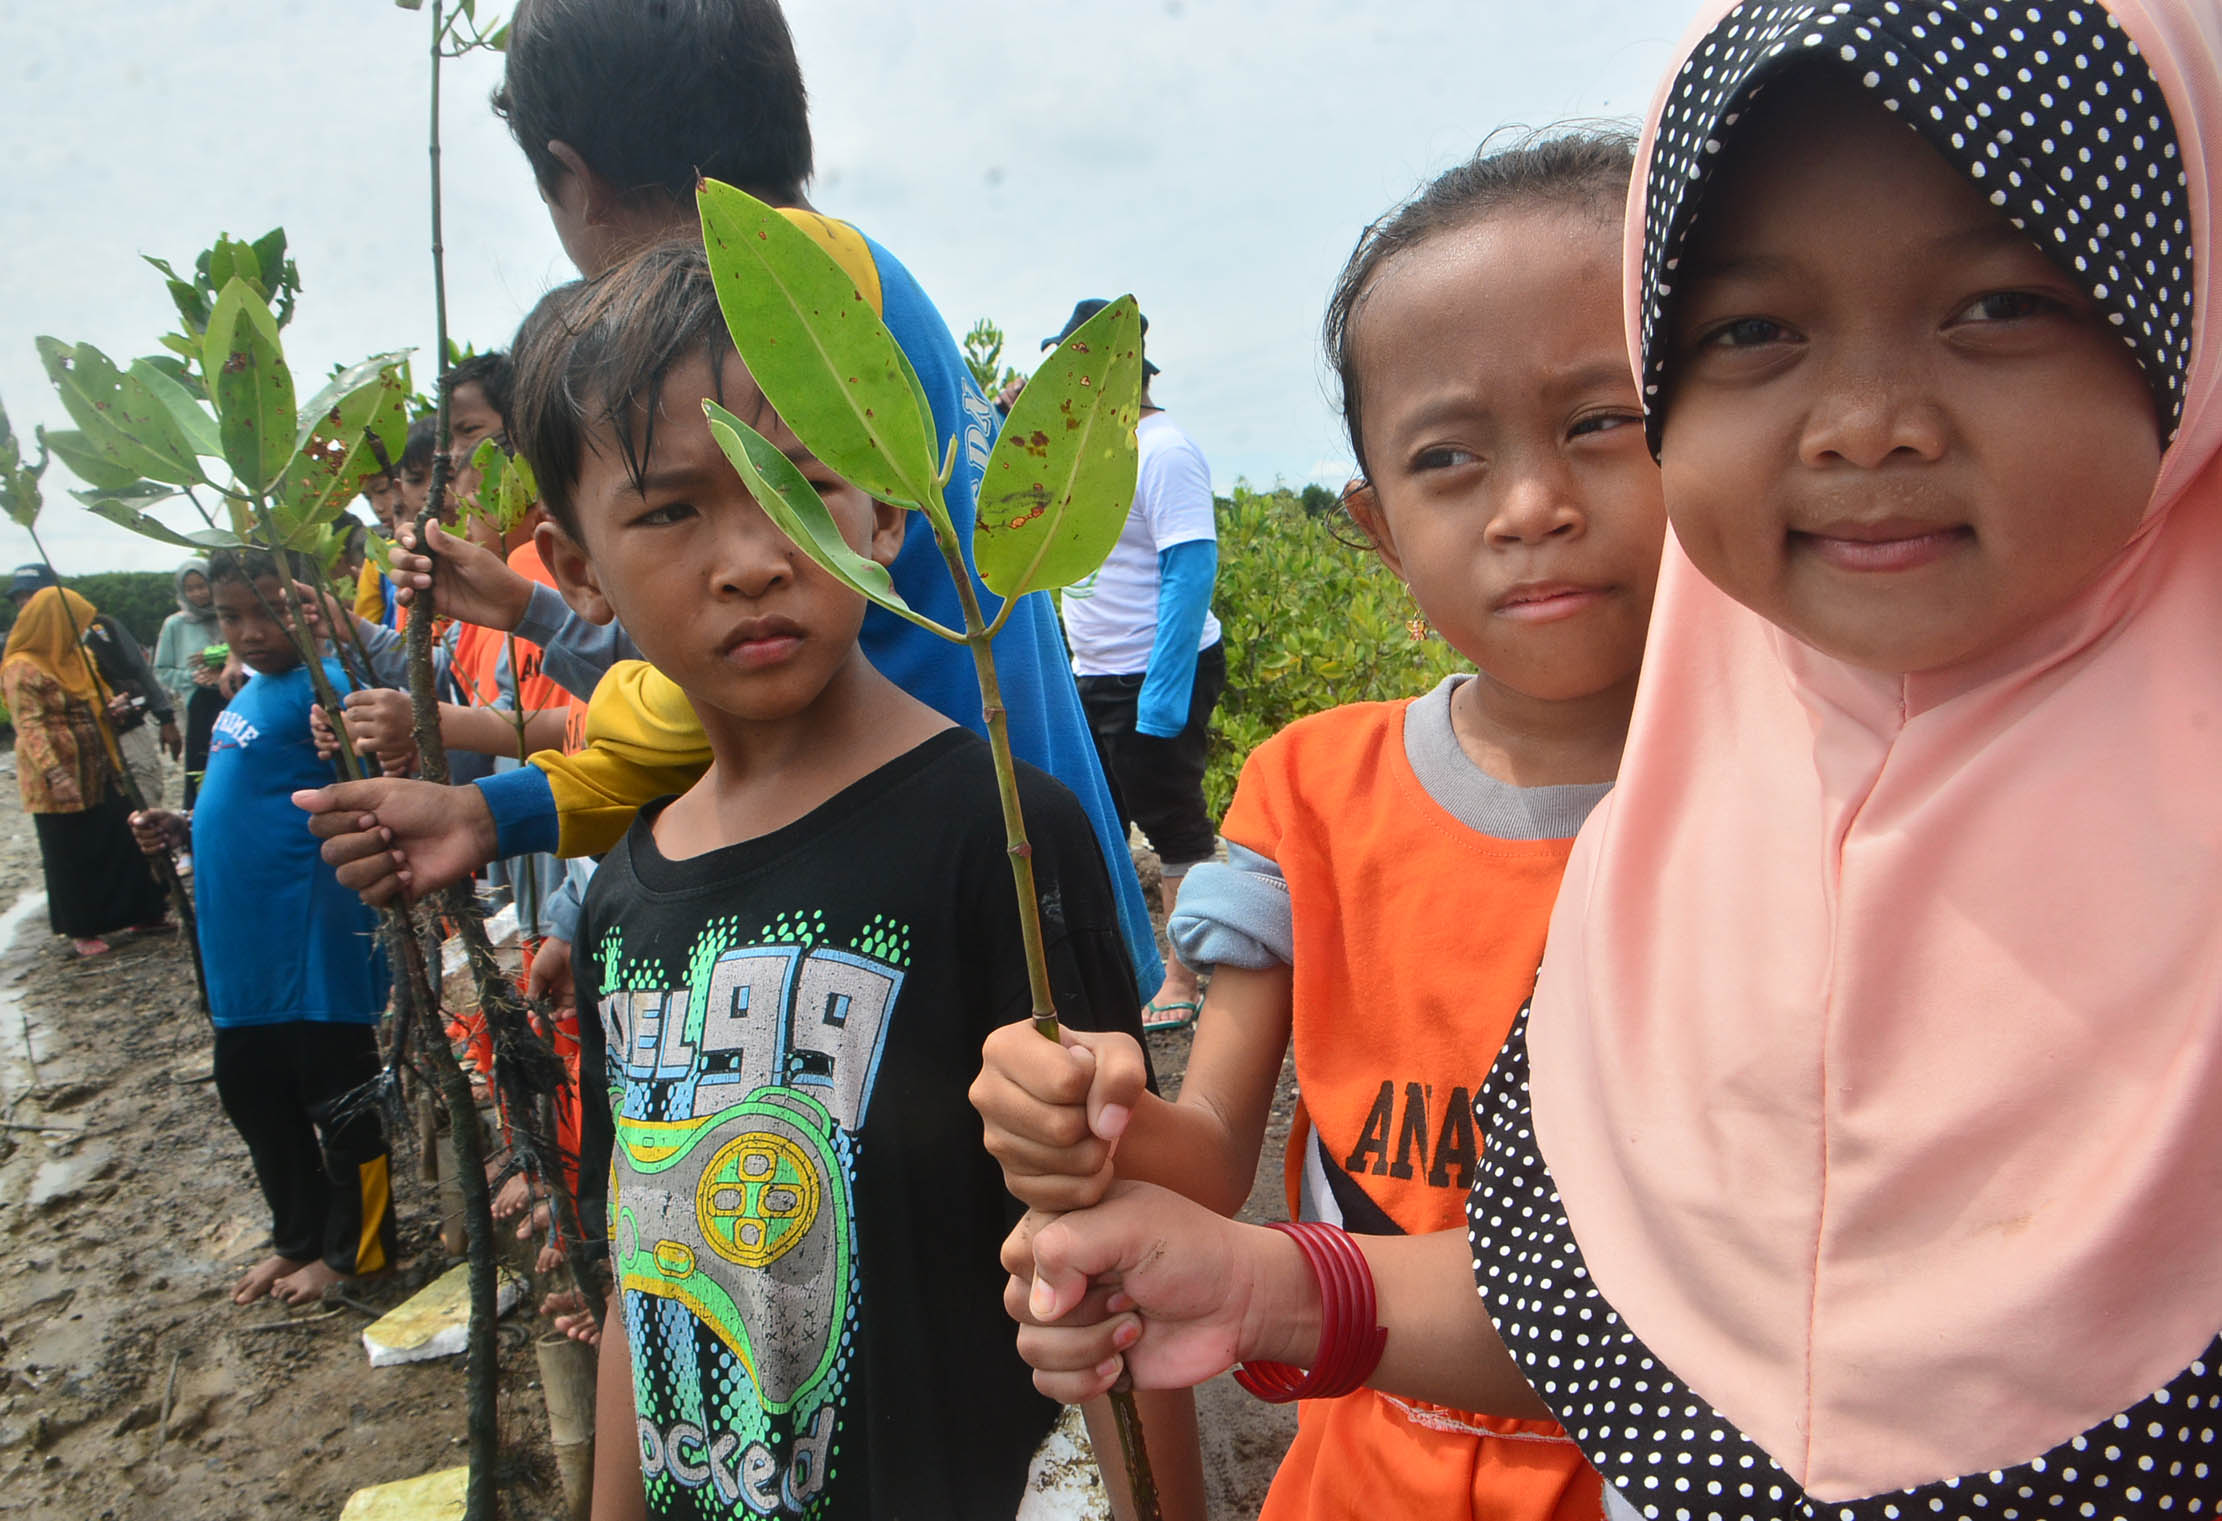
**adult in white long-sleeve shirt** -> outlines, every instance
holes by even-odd
[[[1121,536],[1098,573],[1063,593],[1064,622],[1080,692],[1121,820],[1139,826],[1162,862],[1162,896],[1168,914],[1187,869],[1214,854],[1217,835],[1202,794],[1210,720],[1226,678],[1221,628],[1210,607],[1217,566],[1215,506],[1207,461],[1199,448],[1151,398],[1150,381],[1159,371],[1145,356],[1136,494]],[[1169,955],[1167,977],[1145,1016],[1153,1026],[1175,1026],[1194,1017],[1198,995],[1196,973]],[[1053,345],[1103,307],[1104,301],[1081,301]]]

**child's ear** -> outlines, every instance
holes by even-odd
[[[1347,483],[1341,498],[1344,509],[1359,529],[1371,541],[1377,555],[1392,573],[1403,579],[1404,575],[1400,556],[1388,529],[1376,490],[1362,476]]]
[[[546,144],[550,155],[563,165],[575,182],[573,193],[579,198],[577,208],[581,223],[588,227],[608,225],[614,221],[619,210],[621,198],[611,183],[591,167],[572,145],[560,139],[552,139]]]
[[[871,503],[874,515],[865,552],[867,557],[883,566],[891,565],[901,549],[908,524],[908,509],[874,499]]]
[[[551,518],[544,518],[533,531],[534,543],[542,561],[568,606],[583,618],[597,625],[607,625],[615,620],[615,612],[600,587],[591,559],[580,545]]]

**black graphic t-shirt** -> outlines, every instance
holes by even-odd
[[[998,1246],[1017,1216],[966,1096],[988,1031],[1029,1011],[1021,935],[989,747],[973,733],[952,728],[869,775],[792,825],[758,839],[675,862],[656,849],[651,806],[599,869],[579,923],[579,988],[600,1014],[581,1023],[586,1125],[582,1178],[610,1178],[611,1249],[631,1348],[639,1455],[653,1517],[1011,1517],[1057,1407],[1034,1391],[1002,1307]],[[1022,766],[1020,786],[1060,1016],[1078,1028],[1138,1030],[1138,1000],[1107,874],[1086,815],[1060,783]]]

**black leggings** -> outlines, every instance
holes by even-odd
[[[394,1239],[388,1156],[378,1111],[355,1092],[379,1073],[375,1030],[366,1024],[297,1021],[267,1025],[220,1027],[215,1032],[214,1066],[216,1086],[224,1109],[248,1147],[258,1181],[271,1211],[275,1254],[302,1263],[319,1257],[337,1272],[353,1275],[377,1272],[393,1261]]]
[[[1136,728],[1139,693],[1145,676],[1084,676],[1076,681],[1122,828],[1137,824],[1166,868],[1188,867],[1214,856],[1217,830],[1206,808],[1203,791],[1212,714],[1226,681],[1224,642],[1215,642],[1198,655],[1187,724],[1177,736],[1163,738],[1141,735]]]

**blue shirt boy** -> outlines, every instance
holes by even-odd
[[[316,697],[308,668],[299,665],[278,675],[254,674],[215,722],[207,766],[192,818],[195,902],[213,1020],[220,1028],[289,1022],[375,1024],[387,1000],[388,978],[372,911],[339,884],[290,796],[297,789],[327,785],[332,766],[316,754],[308,718]],[[352,685],[339,663],[327,658],[323,668],[337,691]]]

